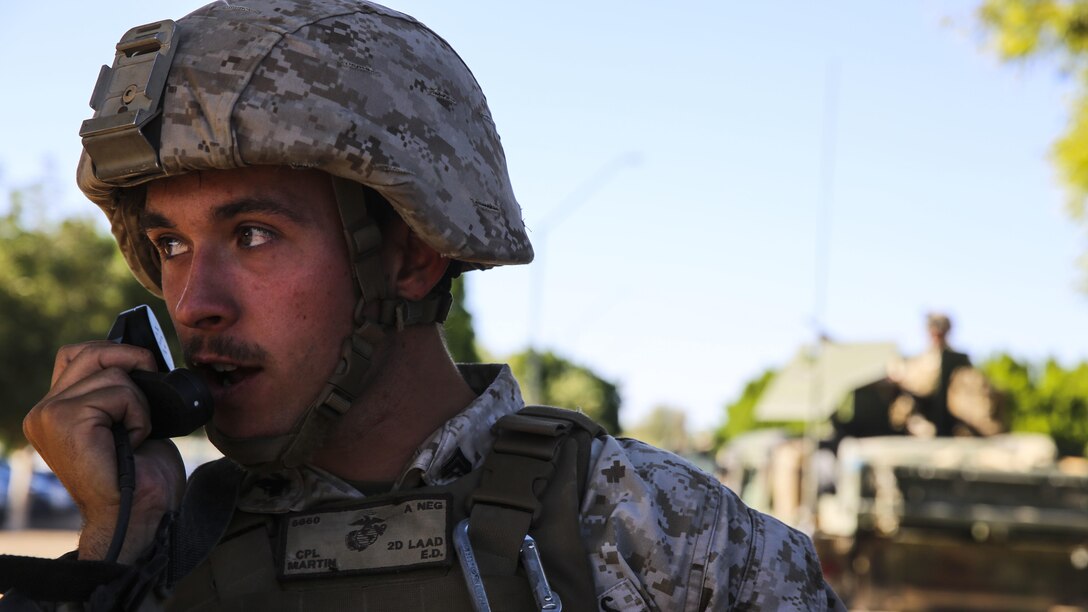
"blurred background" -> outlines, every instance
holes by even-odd
[[[1083,609],[1088,607],[1088,341],[1088,226],[1084,204],[1088,186],[1088,1],[994,0],[935,2],[678,2],[667,6],[638,1],[520,3],[405,0],[392,5],[431,26],[458,50],[487,93],[538,259],[530,266],[467,274],[449,328],[450,348],[459,359],[511,361],[532,400],[584,409],[616,433],[636,436],[689,456],[743,494],[748,502],[814,534],[829,577],[856,609]],[[74,186],[79,130],[100,65],[112,62],[113,46],[128,27],[188,13],[201,1],[115,2],[105,5],[84,2],[6,3],[0,9],[1,136],[0,145],[0,481],[0,552],[53,555],[70,548],[79,517],[57,481],[26,447],[18,423],[48,387],[54,352],[64,343],[103,337],[118,310],[152,300],[131,280],[100,215]],[[190,468],[213,454],[197,439],[183,441]],[[932,313],[946,317],[951,329],[935,338]]]

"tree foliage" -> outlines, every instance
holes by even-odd
[[[1000,57],[1008,61],[1021,62],[1037,58],[1057,60],[1060,69],[1070,75],[1077,86],[1066,130],[1053,145],[1052,155],[1068,193],[1068,209],[1072,217],[1088,230],[1088,0],[984,0],[978,11],[979,18],[989,34],[991,44]]]
[[[0,321],[0,392],[4,400],[0,407],[0,442],[17,446],[22,444],[21,422],[24,415],[48,390],[56,351],[62,345],[104,337],[120,311],[141,303],[151,304],[170,338],[174,335],[161,301],[147,293],[131,275],[112,238],[88,219],[68,219],[57,224],[27,223],[23,213],[27,208],[42,206],[38,190],[28,189],[12,193],[10,211],[0,218]]]
[[[1067,369],[1052,359],[1041,364],[1033,365],[1003,354],[989,359],[980,366],[993,385],[1005,395],[1012,431],[1046,433],[1054,439],[1060,453],[1067,455],[1083,455],[1088,449],[1088,361]]]
[[[654,407],[644,420],[625,432],[625,435],[638,439],[663,449],[680,454],[687,453],[692,445],[686,426],[686,415],[683,410],[665,405],[659,405]]]
[[[453,281],[451,292],[453,299],[453,303],[444,326],[446,345],[451,355],[456,362],[463,363],[470,363],[482,361],[476,343],[471,314],[466,308],[465,303],[466,293],[464,275]]]
[[[804,423],[792,423],[764,421],[757,420],[755,412],[758,403],[764,392],[776,374],[776,369],[769,369],[747,382],[739,398],[725,407],[726,421],[717,431],[715,437],[715,445],[720,446],[728,442],[740,434],[759,429],[774,428],[783,428],[800,433],[804,428]]]
[[[511,368],[525,390],[527,402],[551,405],[583,411],[611,433],[620,432],[619,413],[621,400],[618,388],[614,383],[605,380],[589,369],[550,352],[537,354],[540,364],[543,393],[541,397],[534,397],[531,385],[527,384],[530,379],[530,361],[532,357],[528,350],[512,356],[509,360]]]
[[[720,443],[726,443],[740,434],[756,428],[755,408],[763,392],[772,380],[775,373],[774,369],[769,369],[746,383],[740,397],[725,407],[726,418],[724,423],[718,431],[716,437]]]

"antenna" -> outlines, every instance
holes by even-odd
[[[806,456],[803,460],[801,484],[801,505],[797,522],[809,527],[808,531],[814,530],[818,495],[818,477],[816,473],[815,452],[818,446],[816,421],[819,416],[819,403],[823,394],[822,368],[819,367],[824,346],[828,338],[825,322],[827,303],[827,290],[829,275],[829,257],[836,150],[836,137],[837,101],[839,68],[837,60],[829,59],[825,71],[822,147],[820,158],[820,185],[817,206],[817,218],[815,242],[812,325],[814,329],[815,341],[809,353],[810,380],[809,397],[809,416],[806,420],[804,430]]]

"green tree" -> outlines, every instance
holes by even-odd
[[[739,398],[725,407],[726,417],[725,422],[716,434],[718,445],[724,444],[738,435],[762,427],[755,417],[755,408],[764,391],[771,381],[776,373],[775,369],[769,369],[746,383],[741,395]]]
[[[38,189],[26,189],[12,193],[10,211],[0,218],[0,321],[0,392],[4,400],[0,408],[0,441],[10,445],[22,445],[21,421],[24,415],[48,390],[56,351],[61,345],[104,337],[119,312],[140,303],[151,303],[170,338],[174,336],[161,301],[148,294],[131,275],[110,235],[101,230],[90,219],[69,219],[56,224],[42,222],[28,224],[23,213],[27,208],[43,206]]]
[[[525,351],[511,357],[508,362],[526,393],[526,402],[539,403],[580,410],[588,415],[612,433],[620,432],[619,415],[621,400],[617,385],[605,380],[587,368],[569,361],[551,352],[539,353],[543,392],[543,398],[532,397],[528,386],[530,353]]]
[[[1053,145],[1052,155],[1068,193],[1068,210],[1075,220],[1088,230],[1088,0],[983,0],[977,15],[988,32],[990,44],[1003,60],[1022,63],[1032,59],[1048,59],[1054,61],[1077,85],[1066,130]],[[1088,257],[1083,262],[1088,268]]]
[[[760,429],[777,428],[782,428],[793,434],[801,435],[805,428],[805,423],[800,421],[795,422],[777,421],[759,421],[756,416],[756,408],[764,392],[777,373],[775,369],[769,369],[747,382],[739,398],[725,407],[726,421],[715,434],[715,447],[720,447],[740,434]]]
[[[680,454],[688,452],[692,446],[686,425],[686,415],[683,410],[665,405],[659,405],[654,407],[644,420],[624,434],[638,439],[663,449]]]
[[[1050,433],[1047,418],[1037,400],[1033,375],[1028,364],[1021,362],[1006,354],[1001,354],[985,360],[978,367],[987,376],[994,388],[1002,393],[1010,429],[1014,431]]]
[[[475,338],[471,313],[466,309],[465,302],[466,293],[464,275],[454,280],[451,289],[453,303],[444,327],[447,347],[454,360],[461,363],[468,363],[481,361]]]
[[[1038,365],[1032,365],[1019,361],[1008,355],[998,355],[982,363],[980,367],[994,386],[1005,395],[1011,431],[1046,433],[1051,435],[1062,455],[1083,455],[1088,449],[1088,361],[1067,369],[1053,359]]]

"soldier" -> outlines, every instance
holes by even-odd
[[[217,408],[205,431],[227,458],[204,466],[186,482],[177,449],[168,441],[148,439],[149,403],[127,372],[155,369],[147,350],[103,341],[61,348],[48,395],[26,416],[25,433],[75,497],[85,518],[77,552],[62,560],[65,581],[18,587],[3,600],[6,606],[70,607],[172,609],[556,609],[560,599],[568,610],[841,609],[807,537],[743,505],[736,495],[681,459],[633,440],[616,440],[576,412],[524,407],[517,384],[506,365],[454,365],[440,336],[452,279],[463,271],[530,262],[533,255],[508,178],[504,155],[483,95],[471,73],[445,41],[410,17],[360,0],[256,0],[213,3],[180,20],[133,28],[120,42],[112,71],[103,71],[94,94],[95,117],[81,129],[85,150],[77,175],[81,189],[106,212],[125,258],[144,285],[164,298],[191,367],[209,386]],[[127,529],[118,529],[122,508],[111,427],[122,423],[135,450],[135,494]],[[100,562],[116,546],[116,564]]]
[[[924,437],[953,435],[959,420],[949,410],[948,393],[955,374],[971,367],[970,356],[952,349],[947,340],[952,328],[951,319],[943,313],[931,312],[926,315],[926,329],[930,344],[926,351],[890,368],[888,377],[901,388],[904,394],[892,407],[890,417],[893,422],[905,424],[907,432]]]

